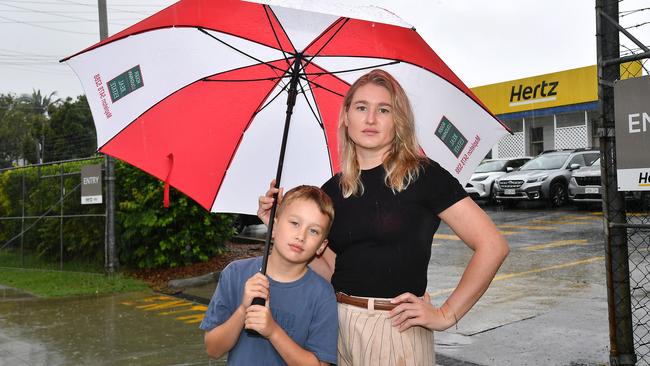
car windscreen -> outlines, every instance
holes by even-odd
[[[549,170],[560,169],[563,165],[569,155],[570,154],[543,154],[531,160],[522,166],[519,170]]]
[[[504,161],[489,161],[481,163],[477,168],[476,167],[475,173],[482,173],[500,171],[502,170],[507,161],[503,160]]]

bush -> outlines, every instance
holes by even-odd
[[[164,183],[136,168],[120,161],[116,166],[116,178],[119,183],[118,198],[119,206],[117,220],[120,226],[120,258],[123,263],[141,268],[176,267],[200,261],[205,261],[224,250],[224,242],[234,234],[232,215],[210,213],[183,194],[170,187],[170,207],[163,208],[163,197]]]

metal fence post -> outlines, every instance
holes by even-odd
[[[600,104],[600,126],[601,174],[603,178],[603,203],[605,242],[605,255],[608,295],[608,307],[610,330],[610,365],[635,365],[636,357],[634,350],[630,289],[628,248],[627,243],[627,229],[623,226],[627,223],[624,196],[618,190],[616,174],[614,92],[613,86],[615,81],[620,79],[620,64],[608,62],[620,57],[618,29],[615,24],[618,20],[618,0],[596,0],[597,47],[598,61],[598,92]]]
[[[60,231],[60,270],[63,270],[63,226],[64,204],[64,175],[63,164],[60,164],[60,223],[59,227]]]
[[[24,243],[25,209],[25,175],[24,170],[21,175],[22,180],[21,199],[21,236],[21,241],[20,245],[21,247],[20,251],[21,259],[21,266],[23,267],[25,266],[24,259]]]
[[[106,154],[106,228],[105,235],[107,258],[108,256],[106,270],[109,275],[113,274],[117,271],[118,263],[114,229],[115,223],[115,188],[114,159]],[[107,6],[106,0],[98,0],[98,11],[99,21],[100,41],[108,37]]]

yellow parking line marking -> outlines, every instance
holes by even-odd
[[[604,259],[604,256],[599,256],[582,260],[560,264],[521,272],[509,273],[511,274],[497,275],[492,281],[499,281],[512,278],[526,276],[532,274],[539,273],[551,270],[560,269],[590,263]],[[430,297],[434,297],[453,292],[455,290],[455,286],[454,288],[444,289],[429,293]]]
[[[519,272],[508,274],[495,276],[494,281],[498,281],[506,279],[528,275],[547,271],[552,270],[565,268],[583,264],[586,264],[604,259],[604,256],[599,256],[582,260],[560,264],[527,271]]]
[[[457,241],[461,240],[457,235],[451,234],[436,234],[432,237],[435,239],[444,240],[452,240]]]
[[[193,304],[190,302],[182,300],[181,300],[179,301],[171,301],[162,303],[154,304],[140,305],[135,307],[146,311],[159,310],[160,310],[179,307],[191,306]]]
[[[497,225],[498,228],[504,228],[521,229],[538,230],[549,231],[557,229],[552,227],[546,226],[542,226],[522,225]]]
[[[587,244],[587,239],[575,239],[573,240],[562,240],[544,244],[535,245],[527,246],[520,249],[530,251],[552,248],[563,246],[574,245],[583,245]]]
[[[177,310],[164,312],[158,313],[161,315],[166,315],[177,314],[185,312],[196,311],[200,311],[204,312],[207,311],[208,307],[204,305],[195,305],[188,308],[180,310]]]
[[[150,302],[164,300],[175,300],[175,298],[168,296],[153,296],[155,297],[151,297],[145,298],[139,301]]]
[[[458,241],[462,240],[456,235],[452,234],[434,234],[434,239],[443,240],[447,240]],[[501,231],[499,232],[503,235],[509,235],[516,234],[519,232],[515,231]]]
[[[207,309],[207,306],[198,304],[185,300],[179,300],[178,298],[167,296],[155,296],[132,301],[128,301],[120,302],[124,305],[129,306],[144,311],[148,311],[167,310],[165,311],[158,312],[159,315],[167,315],[176,316],[182,313],[194,312],[196,313],[176,317],[175,320],[183,321],[184,323],[191,324],[201,322]]]
[[[603,219],[599,217],[589,216],[569,215],[562,216],[562,218],[564,218],[572,220],[588,220],[593,221],[598,220],[598,221]]]
[[[532,221],[536,224],[546,224],[553,225],[557,224],[558,225],[586,225],[587,223],[583,221],[570,221],[550,220],[534,220]]]
[[[204,314],[196,314],[194,315],[190,315],[174,318],[178,320],[182,321],[188,324],[198,323],[202,321],[204,317]]]

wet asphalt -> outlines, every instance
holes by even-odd
[[[608,365],[609,345],[602,214],[595,208],[548,209],[541,205],[530,204],[515,208],[483,206],[509,241],[511,252],[488,291],[467,316],[455,328],[436,334],[437,364],[445,366],[500,365]],[[0,286],[0,366],[83,365],[224,365],[226,360],[210,360],[204,353],[202,340],[203,332],[197,328],[216,285],[211,283],[200,287],[187,288],[177,297],[148,292],[84,298],[40,299]],[[444,224],[433,239],[428,288],[434,304],[441,305],[457,283],[472,253]],[[244,235],[263,236],[263,227],[248,227]]]

